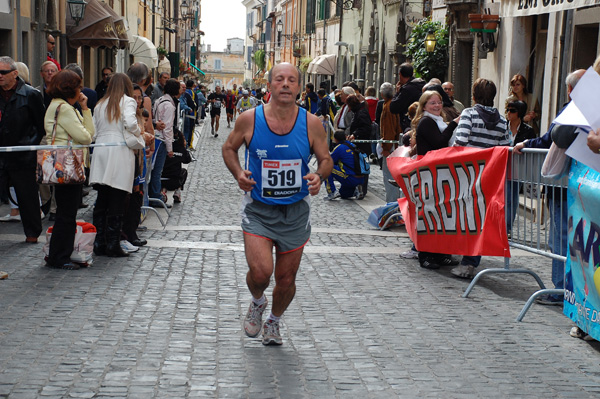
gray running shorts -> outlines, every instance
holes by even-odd
[[[295,203],[287,205],[269,205],[252,199],[249,195],[245,195],[242,204],[241,211],[242,221],[241,226],[244,233],[264,238],[274,242],[278,253],[285,253],[294,251],[300,249],[306,244],[310,237],[311,232],[310,217],[310,200],[308,196],[301,200]]]

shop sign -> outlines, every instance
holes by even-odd
[[[535,15],[566,10],[592,6],[596,5],[600,5],[600,0],[511,0],[507,1],[503,0],[500,6],[500,17],[515,17]]]

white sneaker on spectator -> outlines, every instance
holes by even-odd
[[[21,221],[21,217],[19,213],[19,215],[13,215],[7,214],[6,216],[2,217],[0,217],[0,222],[19,222]]]
[[[120,243],[120,245],[123,251],[127,253],[131,253],[136,252],[139,250],[139,247],[135,246],[128,241],[126,240],[121,240]]]
[[[471,279],[477,274],[476,268],[474,266],[470,265],[459,265],[451,270],[451,274],[455,276],[460,278]]]
[[[337,190],[333,192],[328,194],[325,198],[324,196],[324,200],[327,201],[333,200],[340,197],[341,196],[339,192]]]
[[[417,259],[418,257],[418,251],[417,251],[410,249],[409,250],[404,252],[400,254],[401,256],[402,257],[408,259]]]

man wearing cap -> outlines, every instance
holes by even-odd
[[[246,111],[257,106],[257,100],[253,97],[249,97],[249,94],[247,90],[243,90],[242,93],[242,97],[238,102],[236,108],[239,112],[240,116],[244,111]]]

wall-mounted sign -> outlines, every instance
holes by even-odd
[[[503,0],[500,5],[500,17],[514,17],[535,15],[571,9],[575,9],[589,6],[600,5],[600,0]]]

